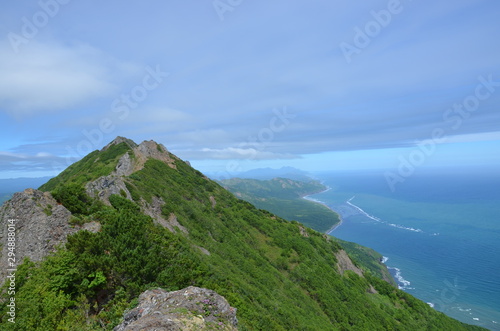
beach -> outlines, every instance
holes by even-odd
[[[320,192],[311,194],[309,195],[302,196],[303,199],[316,203],[323,205],[337,214],[339,218],[339,221],[326,231],[324,232],[329,235],[340,226],[342,225],[343,221],[341,214],[340,214],[325,203],[315,198],[312,198],[311,195],[314,195],[323,193],[327,192],[332,189],[328,186],[326,189]]]

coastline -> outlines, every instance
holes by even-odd
[[[325,203],[322,201],[309,197],[312,195],[326,192],[332,189],[331,188],[331,187],[326,186],[325,190],[306,195],[302,196],[301,198],[302,198],[309,201],[320,204],[326,207],[338,215],[339,222],[336,223],[332,226],[326,231],[324,232],[328,235],[329,235],[341,225],[342,225],[344,221],[341,215],[336,211],[330,207]]]

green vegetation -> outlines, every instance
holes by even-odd
[[[315,180],[305,181],[300,181],[282,178],[277,178],[270,180],[263,180],[232,178],[234,179],[220,181],[223,186],[244,200],[250,202],[259,208],[268,210],[283,218],[291,221],[295,220],[321,232],[325,232],[340,221],[338,214],[325,206],[315,202],[303,199],[301,198],[306,195],[321,191],[327,188]],[[382,255],[372,249],[350,242],[345,241],[332,237],[333,240],[337,241],[359,267],[370,272],[396,286],[396,283],[385,266],[381,263]]]
[[[311,194],[321,192],[327,188],[323,185],[315,180],[305,181],[300,181],[282,178],[277,178],[270,180],[263,180],[235,178],[221,181],[221,185],[223,186],[240,198],[249,202],[261,209],[268,210],[288,220],[295,220],[320,232],[324,232],[340,222],[339,215],[331,210],[326,206],[303,199],[301,197]]]
[[[110,146],[106,151],[94,151],[79,161],[71,165],[60,174],[58,176],[51,179],[45,184],[40,187],[41,190],[47,191],[51,191],[62,184],[67,185],[73,184],[78,186],[94,180],[102,176],[110,175],[115,168],[117,160],[125,153],[131,151],[131,147],[127,143],[123,142],[119,144]]]
[[[47,216],[51,216],[52,214],[52,210],[53,206],[49,204],[49,205],[46,206],[43,210],[43,211]]]
[[[239,199],[180,160],[175,160],[176,170],[159,160],[149,159],[143,169],[125,178],[134,201],[127,200],[121,194],[110,196],[111,207],[87,197],[82,188],[88,180],[110,173],[113,164],[127,148],[117,145],[104,152],[91,154],[42,187],[52,192],[57,200],[81,219],[90,218],[102,224],[102,231],[95,233],[81,231],[69,237],[66,245],[40,263],[34,263],[28,260],[18,267],[16,278],[16,324],[8,322],[6,285],[1,289],[0,330],[111,330],[119,323],[124,310],[133,306],[142,291],[155,287],[175,290],[191,285],[213,289],[238,308],[239,330],[481,330],[476,327],[466,325],[437,312],[421,301],[394,287],[369,272],[363,277],[348,271],[343,275],[338,272],[336,254],[341,248],[339,244],[321,233],[286,220]],[[162,212],[165,219],[174,214],[179,222],[188,232],[171,232],[140,212],[142,202],[153,202],[153,196],[164,201]]]
[[[332,236],[332,239],[340,244],[343,249],[347,252],[350,257],[356,264],[358,266],[365,271],[368,271],[377,277],[382,279],[390,283],[394,286],[397,286],[397,283],[389,272],[387,268],[381,261],[383,257],[381,254],[370,248],[355,243],[342,240]]]

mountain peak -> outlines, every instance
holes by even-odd
[[[171,167],[175,168],[174,160],[175,156],[168,152],[167,148],[163,145],[158,143],[153,140],[145,141],[141,142],[139,145],[132,140],[118,135],[116,138],[104,147],[101,151],[102,152],[106,151],[113,146],[124,143],[133,151],[133,155],[125,153],[119,160],[116,170],[120,175],[130,175],[131,173],[141,169],[146,161],[151,158],[165,162]],[[123,168],[123,164],[126,164],[128,169],[124,172],[119,170],[119,168]],[[131,162],[130,157],[135,158],[135,162]]]
[[[130,139],[119,136],[112,141],[99,151],[94,151],[79,161],[73,164],[60,174],[50,180],[39,188],[44,191],[52,191],[56,188],[71,182],[71,183],[84,186],[91,197],[98,197],[108,204],[108,197],[113,194],[123,191],[127,192],[123,178],[143,169],[149,160],[154,159],[164,163],[173,169],[177,168],[176,163],[181,160],[169,152],[166,147],[152,140],[144,141],[139,144]],[[126,197],[131,198],[128,192]]]
[[[120,144],[121,143],[125,142],[130,148],[134,148],[138,146],[134,141],[125,137],[119,136],[116,137],[116,138],[104,147],[101,151],[105,151],[108,150],[111,146]]]

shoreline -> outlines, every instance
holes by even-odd
[[[331,188],[327,186],[325,190],[310,194],[302,196],[301,198],[305,199],[305,200],[320,204],[324,206],[338,215],[339,222],[336,223],[332,226],[326,231],[324,233],[328,235],[329,235],[340,226],[342,225],[344,221],[341,215],[336,211],[330,207],[325,203],[319,200],[312,198],[309,197],[312,195],[326,192],[332,189]]]

